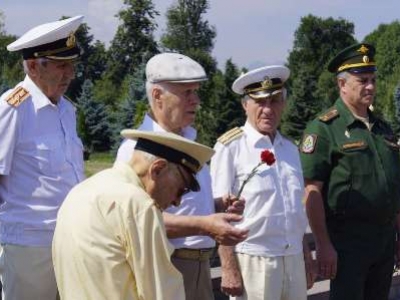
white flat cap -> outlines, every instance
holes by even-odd
[[[76,16],[71,18],[44,24],[35,27],[27,32],[18,39],[6,47],[10,51],[22,51],[24,59],[44,57],[51,59],[61,60],[74,59],[80,56],[81,51],[76,41],[74,33],[80,25],[84,17],[82,16]]]
[[[214,153],[213,149],[175,134],[167,132],[158,132],[142,131],[130,129],[126,129],[120,132],[125,138],[137,140],[135,147],[135,149],[150,153],[156,156],[164,158],[168,161],[179,164],[185,168],[192,176],[190,189],[194,191],[199,191],[200,187],[195,177],[195,175],[202,167],[205,163],[209,161]]]
[[[271,95],[271,93],[276,93],[282,90],[285,82],[288,78],[290,74],[290,70],[286,67],[281,65],[274,65],[270,66],[267,66],[252,70],[242,75],[233,82],[232,89],[235,93],[242,95],[249,95],[251,98],[256,99],[262,98]]]
[[[147,81],[152,83],[165,82],[179,82],[184,83],[205,81],[207,78],[205,71],[201,65],[192,59],[184,55],[176,53],[162,53],[152,57],[147,63],[146,68],[146,77]]]

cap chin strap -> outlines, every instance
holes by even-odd
[[[352,68],[363,67],[372,66],[376,66],[376,63],[374,62],[370,62],[372,63],[363,63],[349,64],[345,64],[339,67],[337,72],[339,72]]]
[[[62,61],[71,60],[75,60],[79,58],[80,56],[80,54],[76,54],[74,55],[62,57],[56,56],[45,56],[45,58],[47,58],[51,60],[57,60]]]
[[[281,89],[277,89],[279,90],[269,91],[259,91],[255,93],[252,92],[247,94],[248,96],[254,100],[258,100],[271,97],[278,94],[282,93],[283,90]]]

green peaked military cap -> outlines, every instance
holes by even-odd
[[[332,73],[337,73],[345,71],[356,73],[371,72],[376,72],[376,64],[374,58],[375,53],[375,49],[373,45],[366,43],[360,43],[348,47],[344,49],[340,52],[329,62],[328,67],[328,71]]]

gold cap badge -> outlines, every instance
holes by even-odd
[[[74,33],[75,32],[71,32],[68,37],[66,41],[66,46],[70,48],[75,46],[76,44],[76,39]]]
[[[365,45],[362,45],[357,51],[363,54],[367,53],[369,50]]]
[[[273,84],[272,80],[267,76],[263,79],[265,80],[261,82],[261,87],[266,89],[270,88]]]

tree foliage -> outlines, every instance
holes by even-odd
[[[91,151],[100,151],[109,150],[111,129],[109,114],[106,107],[103,103],[96,102],[93,97],[93,84],[90,80],[86,80],[82,87],[82,94],[77,98],[78,110],[78,133],[82,140],[85,147]]]
[[[244,125],[246,117],[241,102],[240,96],[233,92],[231,88],[232,84],[240,76],[240,71],[230,58],[225,64],[224,73],[220,73],[215,77],[214,81],[221,80],[220,84],[216,84],[215,93],[215,99],[213,102],[215,103],[214,112],[217,117],[216,122],[216,128],[215,133],[217,137],[229,130],[235,127]]]
[[[10,88],[23,79],[24,75],[22,64],[22,58],[20,53],[16,52],[10,52],[6,49],[7,45],[11,43],[17,39],[17,37],[13,35],[9,35],[5,32],[4,27],[4,14],[0,11],[0,67],[0,84],[2,85],[2,89]]]
[[[118,104],[117,109],[114,113],[113,118],[114,119],[112,129],[113,132],[112,137],[112,149],[115,153],[120,144],[122,139],[120,134],[121,130],[128,128],[137,128],[141,122],[147,109],[147,105],[145,85],[145,66],[143,63],[133,75],[126,78],[128,88],[128,92],[123,101]]]
[[[377,93],[375,103],[375,108],[387,119],[392,123],[396,122],[394,94],[399,82],[400,74],[400,42],[399,38],[400,32],[400,21],[396,21],[389,24],[382,24],[374,31],[367,36],[366,36],[365,40],[375,45],[376,49],[376,53],[375,58],[378,70],[377,75]]]
[[[204,68],[209,76],[212,76],[216,69],[216,61],[210,56],[214,45],[214,40],[216,36],[215,26],[211,26],[207,20],[204,20],[204,16],[209,8],[208,0],[178,0],[176,4],[172,6],[168,9],[166,14],[167,20],[167,27],[166,31],[161,38],[161,45],[168,51],[176,51],[192,58],[200,63]]]
[[[154,19],[160,14],[155,10],[154,5],[151,0],[124,0],[125,8],[119,11],[117,15],[122,23],[118,27],[116,34],[111,43],[108,53],[107,73],[106,77],[118,88],[122,83],[126,75],[132,74],[136,71],[136,67],[145,62],[152,56],[158,52],[157,44],[153,35],[157,26]]]
[[[124,128],[138,127],[148,107],[144,87],[144,66],[148,59],[160,50],[154,37],[158,13],[151,0],[123,0],[124,8],[117,13],[120,23],[108,50],[103,42],[94,40],[90,27],[84,23],[77,32],[77,40],[85,51],[76,69],[76,79],[71,85],[67,95],[78,102],[78,120],[79,132],[86,146],[95,150],[106,150],[119,145],[119,131]],[[212,54],[217,31],[205,18],[212,2],[205,0],[176,0],[166,13],[167,25],[160,41],[162,51],[178,52],[187,55],[200,63],[206,71],[209,80],[201,84],[200,94],[201,104],[196,120],[199,141],[212,146],[217,137],[233,127],[242,125],[246,117],[243,111],[239,97],[231,91],[232,82],[239,76],[239,69],[230,59],[220,71]],[[302,18],[298,27],[294,33],[293,47],[289,54],[287,64],[291,71],[288,86],[289,97],[281,128],[283,133],[295,139],[299,138],[308,122],[321,110],[332,105],[339,95],[334,76],[325,69],[331,58],[344,48],[356,42],[354,35],[354,24],[344,19],[324,18],[308,15]],[[375,45],[377,50],[376,59],[378,70],[376,109],[378,113],[383,114],[393,125],[396,132],[400,134],[400,95],[400,38],[400,22],[396,21],[389,24],[381,24],[364,39]],[[6,47],[18,37],[6,33],[4,25],[5,19],[4,13],[0,12],[0,92],[12,87],[24,77],[20,52],[7,52]]]
[[[288,57],[288,66],[291,71],[291,76],[289,82],[289,102],[283,120],[282,131],[287,135],[295,139],[299,139],[308,121],[315,117],[318,112],[332,104],[337,98],[337,90],[333,75],[326,71],[326,66],[330,59],[345,47],[355,43],[354,32],[354,25],[346,20],[329,18],[325,19],[311,15],[302,17],[299,28],[295,31],[293,48]]]
[[[178,0],[178,3],[167,11],[167,22],[168,32],[164,34],[161,40],[162,44],[168,48],[189,49],[193,48],[200,49],[205,52],[211,52],[213,45],[213,40],[216,35],[214,27],[209,25],[208,21],[202,19],[209,7],[207,0]]]
[[[188,56],[195,60],[202,65],[206,72],[209,80],[202,83],[199,94],[201,101],[201,107],[196,116],[196,127],[198,131],[198,140],[209,145],[214,142],[215,134],[215,113],[211,110],[216,106],[212,102],[215,86],[213,78],[217,68],[216,62],[211,53],[216,35],[215,29],[204,17],[209,7],[208,0],[177,0],[176,4],[171,6],[167,11],[166,15],[167,19],[167,27],[165,32],[161,38],[161,46],[167,51],[178,52]]]
[[[93,42],[94,36],[88,32],[90,32],[90,27],[85,23],[83,23],[76,32],[76,36],[79,44],[82,50],[82,54],[76,66],[76,73],[75,80],[71,84],[68,90],[68,95],[74,100],[79,96],[81,92],[82,86],[85,80],[90,80],[92,83],[101,78],[101,76],[105,70],[106,53],[104,44],[97,40],[94,44]]]
[[[394,91],[394,98],[395,116],[393,124],[394,125],[393,128],[398,137],[400,137],[400,81]]]

